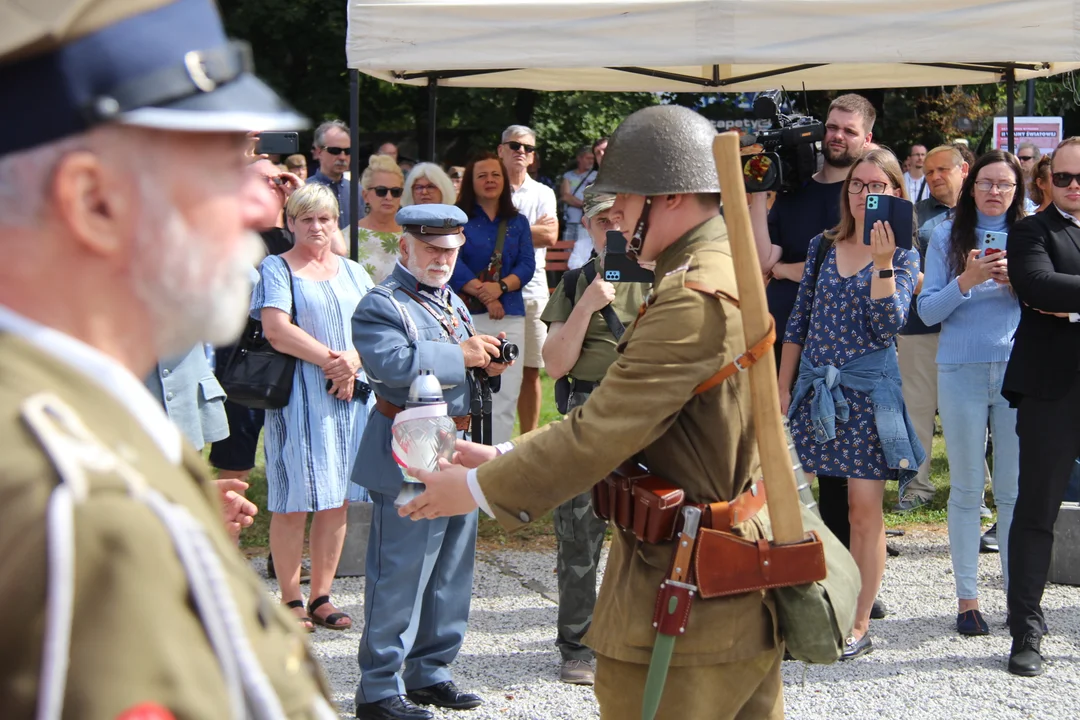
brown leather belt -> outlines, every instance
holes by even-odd
[[[766,494],[764,482],[760,480],[754,483],[734,500],[729,502],[725,501],[695,506],[702,510],[701,526],[710,529],[721,531],[729,531],[735,526],[748,520],[756,515],[764,506],[766,502]],[[677,530],[681,529],[682,514],[677,524]]]
[[[629,462],[622,465],[594,486],[592,493],[593,512],[600,517],[613,521],[618,527],[631,532],[641,541],[649,543],[669,542],[681,528],[683,517],[681,509],[685,504],[685,490],[652,474],[636,463]],[[694,505],[702,510],[701,527],[725,532],[755,516],[766,504],[765,484],[759,480],[733,500]]]
[[[392,420],[404,409],[391,403],[377,394],[375,406],[378,411],[386,417]],[[465,416],[457,416],[450,418],[454,421],[457,431],[470,431],[471,416]]]

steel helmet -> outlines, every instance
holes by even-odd
[[[611,137],[597,176],[591,188],[595,192],[614,194],[623,193],[651,196],[675,194],[720,193],[720,188],[711,146],[717,132],[712,122],[690,109],[673,105],[660,105],[639,110],[630,115],[620,124]]]

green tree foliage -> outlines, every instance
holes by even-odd
[[[502,129],[513,123],[528,125],[537,130],[545,174],[553,177],[572,164],[576,149],[612,132],[623,117],[640,108],[663,101],[693,107],[714,120],[740,117],[728,95],[719,102],[704,102],[701,94],[681,93],[662,95],[647,93],[544,92],[512,89],[439,88],[437,109],[438,157],[445,164],[463,164],[476,150],[494,149]],[[221,0],[220,5],[228,34],[251,42],[258,74],[314,122],[330,118],[349,119],[349,84],[344,45],[347,21],[347,4],[322,0]],[[1005,113],[1005,84],[995,85],[860,91],[879,109],[873,139],[904,156],[913,142],[931,145],[964,136],[976,148],[995,116]],[[428,88],[389,84],[361,74],[360,99],[361,154],[390,139],[398,143],[406,156],[419,157],[427,155]],[[1080,133],[1080,99],[1071,75],[1036,81],[1036,115],[1064,116],[1066,135]],[[824,121],[829,104],[838,91],[798,93],[797,106]],[[1024,115],[1025,83],[1016,84],[1016,114]]]

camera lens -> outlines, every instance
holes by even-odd
[[[507,364],[517,359],[520,353],[519,348],[516,344],[503,340],[500,342],[500,354],[497,361],[502,364]]]

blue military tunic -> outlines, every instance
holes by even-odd
[[[391,419],[373,409],[362,439],[353,481],[369,489],[374,506],[367,560],[364,630],[358,656],[362,676],[356,695],[357,703],[370,703],[451,679],[449,665],[456,657],[465,633],[471,598],[477,515],[417,521],[399,517],[393,503],[403,483],[403,472],[391,456]],[[429,369],[439,378],[450,416],[469,415],[470,381],[459,343],[469,338],[471,320],[460,299],[445,287],[438,291],[422,290],[416,278],[398,263],[392,274],[362,299],[353,318],[354,341],[375,394],[399,407],[404,407],[410,385],[421,369]]]

